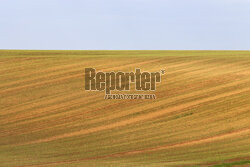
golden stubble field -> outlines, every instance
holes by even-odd
[[[35,167],[39,166],[92,167],[130,167],[135,166],[166,167],[177,166],[181,167],[190,166],[250,166],[250,51],[97,51],[20,51],[0,50],[0,167]],[[165,68],[166,73],[162,78],[162,82],[157,85],[156,100],[104,100],[104,92],[94,91],[84,91],[84,72],[87,67],[95,68],[100,71],[134,71],[136,67],[146,71],[155,72]]]

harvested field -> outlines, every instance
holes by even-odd
[[[250,51],[30,51],[0,50],[0,166],[7,167],[32,167],[43,166],[54,167],[58,166],[77,167],[81,166],[92,167],[117,167],[146,166],[151,167],[219,166],[250,166]],[[152,93],[158,98],[154,100],[104,100],[105,91],[84,91],[84,74],[87,67],[95,68],[99,71],[120,71],[129,72],[139,68],[143,71],[155,72],[165,69],[167,73],[162,76],[162,82],[158,84],[156,92],[138,92],[147,94]],[[133,90],[127,94],[138,93]]]

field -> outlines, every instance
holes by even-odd
[[[250,51],[30,51],[0,50],[0,167],[7,167],[97,167],[131,167],[135,166],[146,167],[160,167],[213,166],[217,167],[230,166],[250,166]],[[158,84],[156,92],[138,92],[142,93],[154,93],[158,99],[152,100],[104,100],[105,91],[85,91],[84,84],[84,72],[87,67],[95,68],[99,71],[122,71],[129,72],[141,67],[142,71],[156,72],[165,69],[167,73],[162,76],[162,82]],[[139,93],[133,91],[124,93]]]

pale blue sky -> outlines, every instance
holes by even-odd
[[[250,50],[250,0],[0,0],[0,49],[76,49],[91,50],[99,49],[104,50],[109,49],[113,50],[158,49],[169,50],[182,49],[199,49],[214,50],[218,49],[227,50]]]

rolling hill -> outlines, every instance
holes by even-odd
[[[27,167],[48,166],[59,167],[63,166],[76,167],[82,166],[91,167],[129,167],[134,166],[163,167],[176,166],[180,167],[189,166],[250,166],[250,51],[36,51],[0,50],[0,166],[7,167]],[[104,100],[104,91],[84,91],[84,71],[89,67],[105,72],[116,71],[129,72],[139,68],[143,71],[155,72],[164,69],[165,73],[155,92],[138,92],[141,93],[154,93],[157,98],[153,100],[138,99],[134,100]],[[125,93],[139,93],[133,90]]]

